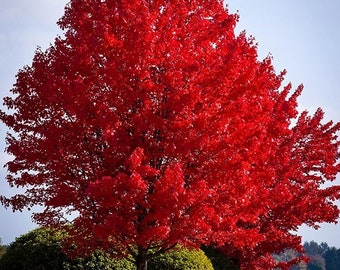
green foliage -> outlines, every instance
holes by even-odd
[[[304,247],[306,254],[310,255],[308,256],[320,255],[322,256],[329,248],[327,244],[328,243],[321,243],[320,245],[314,241],[309,241],[311,242],[306,242],[304,243]]]
[[[19,237],[9,246],[5,254],[0,259],[0,270],[40,270],[44,269],[53,270],[135,270],[134,265],[126,259],[122,260],[115,260],[99,251],[94,253],[86,258],[81,258],[74,260],[69,259],[62,251],[60,244],[60,240],[64,237],[62,232],[57,232],[47,228],[38,228]]]
[[[191,250],[184,248],[179,248],[160,255],[151,259],[148,264],[148,270],[214,270],[214,269],[209,259],[202,250]],[[137,268],[133,263],[126,259],[118,260],[113,259],[101,252],[95,252],[90,256],[84,259],[78,259],[70,263],[64,265],[64,269],[71,270],[134,270]]]
[[[238,264],[233,262],[228,258],[220,251],[217,249],[212,247],[208,247],[204,246],[202,249],[206,255],[210,260],[213,266],[213,269],[216,270],[239,270],[239,268]]]
[[[136,268],[134,264],[126,259],[121,259],[123,260],[112,260],[112,266],[113,266],[112,270],[135,270]]]
[[[214,270],[214,269],[209,259],[202,250],[195,250],[184,248],[177,248],[173,250],[161,255],[151,259],[148,264],[148,269],[151,270],[210,270]]]
[[[104,253],[100,251],[96,251],[98,252],[95,252],[91,255],[85,258],[80,258],[71,262],[65,262],[64,264],[64,268],[62,269],[69,270],[134,270],[135,268],[134,264],[126,259],[119,260],[113,259]]]
[[[2,240],[0,237],[0,259],[2,256],[6,251],[7,248],[4,244],[3,246]]]
[[[327,270],[339,270],[340,268],[340,249],[336,249],[335,247],[331,247],[333,248],[329,248],[325,253],[324,256],[326,267]]]
[[[1,245],[0,248],[0,259],[6,252],[6,246]]]
[[[304,245],[306,256],[310,258],[310,260],[307,265],[307,269],[310,270],[324,270],[326,269],[326,265],[324,257],[323,257],[325,253],[329,250],[329,246],[325,243],[321,243],[320,245],[314,241],[310,241],[312,242],[305,242]]]
[[[35,270],[45,269],[54,270],[61,270],[64,262],[67,261],[67,257],[62,253],[59,241],[62,236],[61,233],[53,233],[52,229],[39,228],[17,238],[8,248],[5,254],[0,258],[0,270],[26,270],[24,269]]]
[[[309,263],[307,267],[307,270],[324,270],[324,268],[323,267],[313,263]]]
[[[43,269],[54,270],[136,270],[135,265],[127,259],[117,260],[112,258],[103,252],[98,251],[87,257],[74,260],[69,259],[62,251],[60,244],[60,240],[64,237],[63,233],[59,231],[57,232],[47,228],[38,228],[19,237],[8,247],[7,251],[0,259],[0,270],[39,270]],[[148,267],[149,270],[214,270],[214,269],[209,259],[202,250],[191,250],[179,247],[175,249],[150,260]]]

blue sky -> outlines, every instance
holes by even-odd
[[[270,53],[274,56],[274,66],[278,72],[287,68],[286,82],[292,81],[294,87],[303,82],[305,89],[299,101],[301,109],[306,109],[313,113],[317,107],[322,107],[326,114],[326,119],[340,121],[340,93],[339,89],[340,67],[340,53],[339,49],[340,39],[340,2],[336,0],[298,0],[278,0],[274,1],[262,0],[228,0],[228,5],[231,12],[239,11],[241,17],[236,31],[246,30],[248,35],[253,35],[259,44],[259,58],[262,59]],[[59,30],[55,23],[62,15],[64,6],[69,0],[36,0],[32,1],[20,0],[0,0],[0,97],[8,95],[18,69],[25,65],[30,64],[36,47],[41,46],[44,50],[53,41]],[[4,243],[10,243],[16,237],[33,229],[36,225],[32,223],[29,212],[15,213],[0,206],[0,237]],[[322,224],[322,228],[317,231],[303,227],[299,232],[303,237],[303,241],[314,240],[318,242],[326,242],[332,246],[340,247],[340,225]],[[3,152],[5,147],[4,140],[6,128],[0,124],[0,194],[12,194],[16,192],[9,189],[3,179],[6,173],[2,166],[8,158]],[[336,183],[340,183],[340,176]]]

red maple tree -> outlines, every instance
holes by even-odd
[[[13,131],[7,135],[7,152],[15,158],[7,164],[9,174],[6,179],[13,186],[24,187],[26,192],[9,198],[1,197],[2,204],[18,210],[35,205],[42,205],[45,210],[32,216],[41,225],[66,226],[75,254],[86,254],[98,248],[109,250],[119,256],[132,255],[138,270],[145,269],[149,258],[174,247],[178,244],[195,247],[206,245],[218,247],[229,257],[237,258],[243,269],[266,269],[274,266],[271,254],[290,248],[301,251],[301,239],[295,232],[301,224],[317,227],[319,222],[335,222],[340,212],[334,203],[339,197],[339,186],[323,187],[324,182],[334,180],[340,168],[337,161],[339,144],[336,134],[340,124],[322,123],[323,113],[320,108],[313,116],[297,112],[297,98],[302,90],[302,85],[292,92],[290,84],[282,86],[284,72],[276,73],[269,57],[261,61],[257,59],[257,45],[243,33],[237,36],[233,33],[238,16],[229,14],[222,1],[212,0],[183,1],[171,0],[128,1],[124,0],[71,0],[59,25],[65,32],[45,51],[37,50],[31,65],[20,70],[12,92],[13,96],[3,98],[9,112],[1,112],[1,120]],[[284,268],[289,264],[283,263],[275,265]]]

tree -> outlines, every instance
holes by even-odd
[[[309,263],[307,269],[310,270],[323,270],[326,269],[321,266],[317,264],[313,263]]]
[[[176,248],[166,253],[160,255],[151,259],[149,263],[149,268],[152,270],[181,270],[185,269],[206,270],[213,270],[215,269],[209,259],[202,250],[198,249],[193,250],[179,247]]]
[[[324,256],[326,267],[327,270],[334,270],[339,269],[340,265],[340,249],[336,249],[335,247],[331,247],[325,252]]]
[[[109,270],[131,270],[135,269],[133,264],[125,259],[123,260],[113,260],[109,255],[99,251],[94,252],[85,258],[77,258],[72,260],[65,255],[62,251],[61,242],[65,235],[62,231],[56,231],[49,228],[42,228],[42,227],[31,231],[19,237],[7,248],[7,252],[0,258],[0,270],[38,270],[42,269],[69,270],[100,270],[104,269]]]
[[[0,270],[23,270],[28,269],[32,270],[47,269],[55,270],[64,269],[63,264],[70,260],[63,253],[59,242],[62,236],[62,233],[54,233],[51,229],[43,228],[39,228],[17,238],[14,242],[10,244],[5,253],[0,259]]]
[[[226,257],[221,251],[215,248],[203,246],[202,249],[207,256],[210,260],[213,266],[214,270],[239,270],[239,265],[231,259]]]
[[[0,237],[0,259],[6,251],[7,248],[4,244],[3,246],[2,240]]]
[[[325,266],[325,260],[323,256],[328,249],[329,249],[328,244],[323,242],[320,245],[314,241],[310,241],[312,242],[305,242],[304,244],[304,248],[306,255],[311,259],[308,263],[308,268],[306,269],[322,269],[320,270],[326,269]]]
[[[110,257],[112,256],[99,250],[97,250],[88,256],[84,258],[77,258],[73,260],[69,259],[65,261],[63,265],[63,269],[68,270],[135,270],[135,267],[133,263],[126,259],[118,260]]]
[[[311,256],[316,255],[320,255],[322,256],[329,248],[328,244],[324,242],[323,241],[320,245],[314,241],[309,241],[311,242],[305,242],[304,245],[304,249],[306,253],[307,254]]]
[[[89,254],[95,249],[114,250],[116,256],[123,257],[129,254],[133,257],[138,270],[146,269],[149,259],[177,245],[196,247],[207,245],[218,247],[230,258],[237,258],[243,268],[250,269],[275,267],[271,254],[289,248],[301,251],[301,238],[294,233],[301,224],[317,227],[318,222],[335,222],[340,212],[334,202],[339,196],[339,186],[323,187],[323,183],[334,180],[339,170],[337,161],[339,142],[336,135],[340,125],[331,122],[323,123],[323,112],[319,108],[312,117],[306,111],[299,114],[297,110],[297,99],[302,90],[302,85],[292,92],[290,83],[282,86],[285,70],[277,75],[268,57],[261,61],[257,59],[256,43],[244,33],[236,37],[233,31],[238,17],[228,13],[221,0],[178,1],[71,0],[59,24],[64,31],[46,51],[37,50],[32,63],[19,71],[11,96],[3,100],[9,112],[1,112],[0,119],[12,130],[7,136],[7,152],[15,158],[6,165],[9,172],[7,179],[11,186],[26,187],[26,192],[9,198],[1,197],[2,204],[17,210],[41,204],[45,210],[32,216],[39,224],[60,227],[65,226],[69,229],[68,252],[76,255]],[[284,261],[276,267],[288,267]]]

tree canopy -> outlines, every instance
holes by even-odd
[[[7,248],[4,244],[3,246],[2,240],[0,237],[0,259],[2,256],[6,251]]]
[[[32,270],[47,269],[55,270],[64,269],[63,267],[64,263],[70,261],[63,253],[61,248],[59,242],[62,237],[62,233],[54,233],[51,229],[43,228],[39,228],[19,237],[7,247],[6,251],[0,259],[0,270],[23,270],[28,269]]]
[[[244,33],[236,36],[234,30],[238,16],[229,13],[221,0],[170,1],[166,0],[131,1],[123,0],[71,0],[58,24],[65,32],[45,51],[37,50],[32,63],[19,71],[11,96],[3,98],[8,111],[1,111],[0,118],[10,129],[7,138],[7,152],[15,158],[7,164],[8,173],[7,180],[11,185],[25,188],[26,192],[9,198],[1,197],[2,203],[16,210],[40,204],[44,209],[32,217],[40,224],[67,228],[69,237],[67,246],[70,254],[90,254],[94,249],[113,250],[118,257],[133,255],[139,270],[146,269],[148,259],[178,245],[198,247],[203,244],[218,247],[230,258],[236,258],[244,269],[261,269],[274,267],[271,255],[289,247],[301,252],[301,239],[295,232],[302,223],[316,228],[319,222],[335,222],[340,212],[334,203],[339,197],[339,186],[324,187],[323,183],[334,180],[339,170],[338,157],[339,140],[336,135],[340,125],[323,121],[323,111],[319,109],[312,115],[297,111],[297,99],[303,90],[301,85],[293,92],[291,84],[283,84],[285,72],[276,73],[269,57],[259,61],[255,42]],[[287,267],[283,263],[277,267]]]

